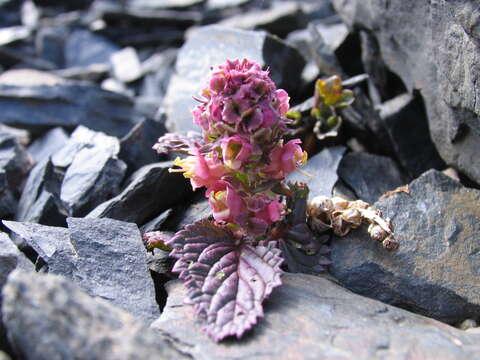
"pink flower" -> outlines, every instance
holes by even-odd
[[[225,173],[226,170],[222,162],[214,157],[212,153],[206,156],[202,155],[198,149],[196,149],[195,155],[183,159],[177,158],[173,163],[182,169],[170,169],[169,172],[183,172],[184,177],[190,179],[192,186],[194,190],[204,186],[208,187],[220,180]]]
[[[224,163],[230,168],[237,170],[241,168],[248,159],[252,153],[252,145],[237,135],[238,136],[234,136],[222,139],[221,142],[222,155]]]
[[[206,194],[209,199],[209,203],[212,208],[215,220],[235,223],[240,225],[244,223],[247,217],[245,204],[243,200],[235,191],[230,184],[224,181],[218,181],[209,188],[208,189]]]
[[[307,157],[307,153],[303,151],[299,145],[302,141],[299,139],[294,139],[282,146],[278,146],[272,150],[269,156],[270,164],[262,171],[267,175],[277,179],[285,178],[285,176],[292,172],[299,166],[303,165],[306,161]]]
[[[278,102],[278,109],[281,115],[284,116],[288,112],[289,108],[289,99],[290,99],[287,92],[286,91],[282,89],[278,89],[277,91],[276,89],[276,94]]]

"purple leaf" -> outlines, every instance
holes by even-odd
[[[188,301],[192,304],[198,316],[206,322],[205,330],[214,340],[219,341],[228,336],[235,335],[238,339],[257,322],[257,318],[263,316],[262,301],[269,296],[273,289],[281,284],[281,271],[280,266],[283,260],[274,240],[263,246],[254,246],[245,239],[238,239],[228,228],[219,226],[208,220],[202,220],[187,226],[170,240],[167,245],[173,248],[171,255],[178,259],[172,271],[179,273],[179,278],[183,280],[188,290]]]

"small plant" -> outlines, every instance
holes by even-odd
[[[233,334],[239,338],[263,316],[262,303],[281,282],[282,266],[290,271],[317,272],[325,271],[330,262],[326,257],[328,250],[319,238],[318,221],[321,216],[316,204],[308,204],[308,187],[303,183],[285,184],[285,177],[306,163],[307,155],[301,148],[299,138],[284,142],[290,120],[285,116],[289,108],[289,95],[283,90],[277,89],[266,71],[253,61],[245,60],[228,61],[213,71],[207,86],[201,93],[200,103],[193,111],[194,122],[202,128],[201,136],[190,133],[185,136],[169,134],[161,138],[154,147],[158,152],[177,151],[187,156],[174,160],[176,167],[170,172],[180,172],[189,179],[194,189],[203,187],[213,213],[213,220],[205,219],[189,225],[170,238],[161,232],[147,233],[144,237],[148,248],[172,249],[171,255],[177,259],[173,269],[185,283],[189,303],[193,305],[197,315],[204,321],[206,332],[217,341]],[[325,226],[335,228],[334,223],[339,217],[332,214]],[[323,104],[338,103],[338,98],[325,98]]]
[[[315,88],[312,108],[310,112],[310,116],[303,119],[301,113],[294,111],[289,111],[286,116],[293,119],[295,127],[303,129],[307,128],[312,129],[318,140],[323,140],[329,137],[336,137],[342,125],[343,120],[339,113],[339,111],[351,105],[354,101],[354,96],[351,90],[343,88],[342,79],[335,75],[324,79],[318,79],[315,84]]]

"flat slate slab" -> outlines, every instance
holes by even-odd
[[[470,334],[436,321],[352,293],[326,278],[302,274],[285,274],[283,277],[284,285],[275,290],[265,304],[265,318],[260,320],[252,332],[239,341],[235,340],[228,340],[218,344],[209,339],[193,316],[193,308],[182,303],[186,293],[182,283],[178,281],[167,283],[169,295],[163,314],[152,326],[159,334],[169,337],[174,345],[194,359],[202,360],[229,359],[356,359],[360,360],[391,359],[476,359],[480,350],[480,334]]]

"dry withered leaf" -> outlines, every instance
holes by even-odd
[[[404,192],[402,193],[410,194],[409,188],[408,184],[401,186],[396,188],[396,189],[389,191],[380,196],[379,200],[382,200],[387,198],[397,193]]]

